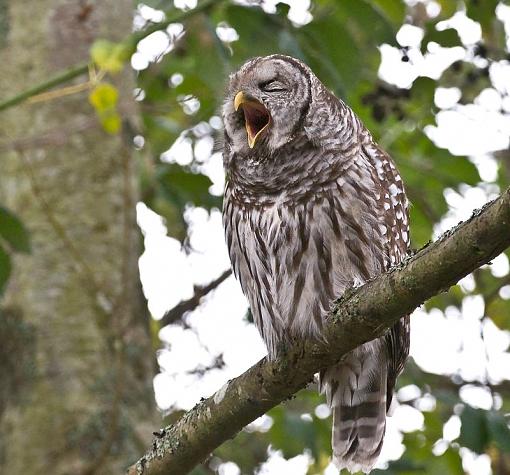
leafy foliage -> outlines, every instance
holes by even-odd
[[[4,289],[11,272],[12,267],[9,249],[14,252],[29,253],[31,249],[29,235],[26,229],[19,219],[15,215],[5,208],[0,206],[0,296]]]
[[[121,118],[116,108],[119,94],[117,89],[111,84],[103,82],[94,87],[89,96],[89,101],[95,109],[102,126],[107,133],[114,134],[119,132],[121,124]]]
[[[125,62],[129,59],[131,51],[128,45],[121,43],[116,43],[106,40],[98,40],[91,46],[91,57],[95,64],[102,70],[113,73],[118,72],[123,69]]]
[[[0,247],[0,292],[3,292],[5,286],[10,276],[11,272],[11,262],[10,258],[8,254],[4,249]]]

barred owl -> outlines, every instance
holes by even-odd
[[[347,289],[383,272],[403,258],[409,245],[407,202],[401,178],[392,160],[374,141],[371,135],[351,109],[327,90],[307,65],[296,59],[281,54],[251,59],[231,76],[223,112],[225,136],[223,157],[227,180],[224,199],[223,220],[232,267],[250,304],[255,322],[272,359],[280,345],[292,338],[320,338],[330,303]],[[320,372],[320,390],[325,393],[333,414],[332,457],[340,469],[370,472],[381,450],[386,424],[386,413],[390,404],[396,379],[408,355],[409,343],[409,319],[405,316],[384,336],[366,343],[349,353],[341,362]]]

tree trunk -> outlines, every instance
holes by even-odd
[[[16,258],[2,309],[3,322],[11,322],[10,327],[0,323],[0,346],[14,349],[8,353],[14,360],[10,371],[0,366],[0,376],[5,393],[0,405],[0,468],[0,474],[121,474],[128,464],[135,460],[149,439],[150,429],[158,424],[153,395],[154,354],[138,274],[139,236],[135,218],[137,187],[135,160],[129,140],[106,134],[98,124],[85,91],[55,99],[25,104],[3,112],[0,117],[0,202],[18,215],[30,231],[33,250],[31,255]],[[97,38],[117,40],[130,33],[133,5],[132,0],[104,0],[100,2],[83,0],[0,0],[0,59],[0,88],[2,97],[8,97],[46,80],[57,72],[87,59],[92,42]],[[136,114],[132,101],[133,80],[130,71],[123,71],[114,81],[120,92],[122,114],[132,119]],[[29,375],[30,383],[19,386]]]

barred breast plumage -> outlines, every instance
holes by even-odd
[[[353,285],[358,285],[403,259],[409,244],[407,201],[401,179],[390,157],[377,146],[367,130],[351,110],[325,88],[307,66],[294,58],[275,55],[250,61],[231,77],[223,112],[225,128],[224,162],[227,178],[224,202],[224,224],[227,243],[233,268],[249,301],[255,322],[267,346],[270,357],[275,357],[280,344],[285,344],[289,337],[320,338],[324,320],[332,301]],[[404,318],[384,337],[370,342],[354,350],[339,364],[329,368],[320,375],[320,386],[332,408],[334,420],[332,442],[335,461],[340,468],[369,471],[373,466],[381,449],[385,428],[386,415],[395,382],[408,354],[409,334],[408,318]]]

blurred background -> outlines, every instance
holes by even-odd
[[[230,274],[220,219],[223,185],[220,108],[228,75],[250,57],[280,52],[303,59],[332,91],[351,106],[399,166],[411,203],[412,248],[419,248],[495,197],[510,184],[510,6],[506,0],[297,0],[293,1],[129,0],[0,0],[0,413],[0,472],[8,474],[120,474],[148,449],[153,431],[171,422],[266,354],[238,284]],[[507,252],[417,310],[412,317],[411,359],[398,382],[397,399],[376,474],[434,474],[510,475],[510,268]],[[237,437],[221,446],[192,474],[337,474],[330,462],[330,413],[313,386],[246,427]]]

